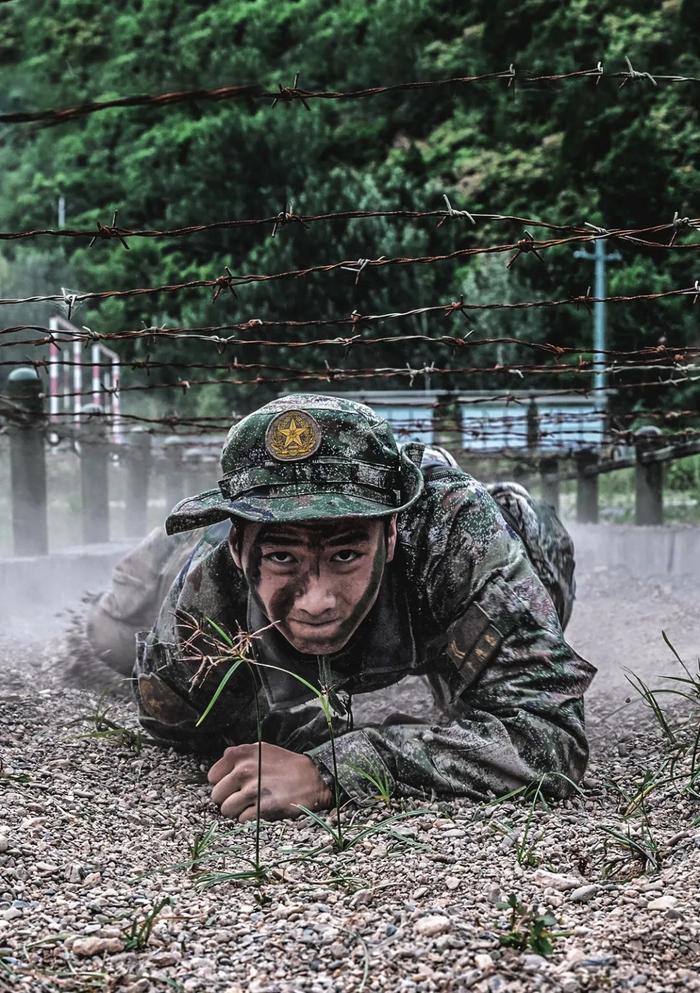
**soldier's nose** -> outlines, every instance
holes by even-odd
[[[323,583],[312,579],[306,585],[304,589],[297,594],[295,601],[295,612],[306,615],[310,619],[315,619],[327,614],[331,617],[336,607],[336,598],[334,592]]]

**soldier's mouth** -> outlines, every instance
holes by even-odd
[[[329,621],[317,622],[311,622],[292,619],[288,619],[288,622],[297,626],[313,628],[314,629],[329,627],[334,626],[338,623],[338,619],[334,619]]]

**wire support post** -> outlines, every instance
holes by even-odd
[[[636,455],[635,478],[635,524],[640,525],[662,525],[664,520],[663,498],[664,466],[662,461],[645,461],[645,457],[663,444],[662,430],[655,426],[646,426],[635,432],[635,451]]]
[[[29,366],[13,370],[8,379],[6,388],[9,402],[14,408],[17,416],[12,418],[9,429],[10,444],[12,533],[14,553],[18,556],[42,556],[48,554],[47,488],[44,431],[44,396],[43,385],[37,371]]]
[[[545,457],[540,462],[540,472],[541,492],[542,500],[553,508],[559,515],[560,507],[560,491],[559,460],[555,457]]]
[[[127,462],[125,534],[129,537],[143,537],[147,532],[148,514],[149,477],[151,473],[152,451],[152,436],[145,427],[135,426],[128,435]]]
[[[598,523],[599,517],[599,496],[598,475],[596,471],[598,459],[598,453],[590,449],[585,449],[576,454],[577,491],[576,496],[576,515],[578,523]]]
[[[110,541],[109,496],[109,453],[107,421],[103,407],[95,403],[83,405],[79,415],[80,421],[79,447],[81,478],[82,530],[83,543],[88,544],[106,542]]]
[[[184,489],[183,442],[178,436],[174,435],[165,440],[162,447],[163,457],[163,473],[166,508],[169,512],[185,495]]]

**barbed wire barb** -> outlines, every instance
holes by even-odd
[[[311,109],[306,98],[311,94],[298,88],[298,84],[300,73],[296,72],[294,81],[291,87],[286,86],[279,84],[279,92],[274,98],[272,102],[273,109],[279,102],[291,102],[295,100],[300,100],[307,111]]]
[[[629,81],[645,79],[652,83],[654,87],[658,86],[656,79],[649,72],[639,71],[635,70],[628,56],[624,56],[627,67],[627,72],[622,79],[619,87],[620,89]]]
[[[458,210],[453,208],[447,195],[443,193],[443,197],[446,207],[443,218],[441,217],[436,226],[437,230],[441,227],[450,219],[461,217],[466,217],[473,225],[477,225],[473,215],[465,209]]]
[[[88,247],[91,249],[98,239],[108,239],[117,238],[126,250],[130,250],[127,241],[117,226],[118,209],[114,209],[111,225],[104,225],[99,221],[96,222],[97,228],[97,232],[90,241]]]

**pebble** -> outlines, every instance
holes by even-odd
[[[79,938],[74,941],[71,949],[74,954],[81,957],[90,957],[105,953],[117,953],[123,951],[124,946],[122,940],[112,937],[88,937],[86,938]]]
[[[434,937],[451,930],[452,926],[450,919],[442,915],[428,915],[416,921],[414,925],[416,932],[425,937]]]
[[[616,956],[608,953],[599,953],[590,955],[582,959],[580,963],[581,967],[592,969],[614,966],[617,961]]]
[[[148,993],[151,987],[149,980],[145,978],[141,978],[125,988],[123,993]]]
[[[552,872],[542,869],[537,869],[533,874],[533,881],[545,887],[549,887],[562,892],[569,890],[574,890],[581,887],[581,880],[572,876],[568,876]]]
[[[70,883],[75,883],[80,882],[81,878],[80,867],[78,864],[72,864],[67,867],[66,872],[66,880]]]
[[[47,862],[43,861],[35,862],[35,869],[42,873],[47,874],[52,874],[58,871],[58,866],[52,863]]]
[[[10,847],[10,843],[8,838],[6,836],[0,835],[0,854],[8,851]]]
[[[547,965],[547,959],[540,955],[536,954],[524,954],[521,959],[521,965],[524,970],[530,972],[534,972],[539,971],[542,967]]]
[[[459,878],[454,876],[448,876],[445,880],[445,885],[448,890],[453,891],[459,888],[460,884]]]
[[[648,902],[646,906],[648,910],[669,910],[675,907],[677,903],[677,899],[671,895],[664,895]]]
[[[586,884],[588,885],[579,886],[570,893],[569,899],[573,902],[578,902],[580,903],[587,902],[593,898],[599,891],[600,887],[595,884]]]

